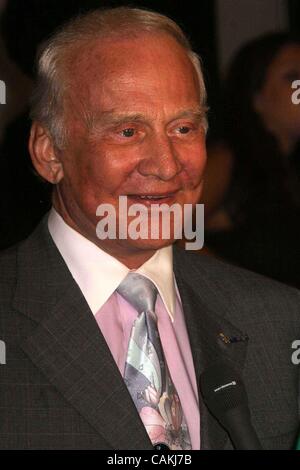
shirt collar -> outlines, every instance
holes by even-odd
[[[48,226],[51,237],[56,245],[73,277],[83,294],[94,316],[117,288],[124,279],[130,270],[122,263],[98,247],[69,226],[57,212],[53,207],[49,213]],[[156,286],[164,304],[172,321],[174,320],[175,306],[175,285],[173,271],[172,245],[156,251],[154,255],[140,267],[135,271],[149,278]]]
[[[174,321],[175,307],[175,299],[176,295],[173,268],[173,254],[172,245],[157,250],[153,256],[135,271],[150,279],[156,286],[163,302],[172,321]]]

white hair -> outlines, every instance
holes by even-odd
[[[67,141],[67,130],[64,124],[64,98],[66,90],[66,78],[63,67],[67,53],[74,49],[74,45],[85,44],[98,38],[136,37],[142,32],[159,33],[166,33],[173,37],[185,50],[196,70],[199,82],[201,110],[203,107],[204,117],[203,123],[206,128],[205,112],[206,108],[206,93],[200,58],[192,49],[189,41],[179,26],[171,19],[161,14],[143,9],[127,7],[116,7],[118,8],[99,9],[77,17],[69,21],[48,40],[40,49],[37,66],[37,80],[31,103],[31,118],[47,128],[56,146],[61,149]]]

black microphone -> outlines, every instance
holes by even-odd
[[[231,365],[224,361],[215,364],[206,369],[200,376],[200,386],[203,399],[209,410],[219,422],[229,435],[235,450],[261,450],[262,448],[251,422],[251,418],[248,403],[248,399],[245,387],[240,376]]]

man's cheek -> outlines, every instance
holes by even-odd
[[[185,161],[185,168],[186,172],[189,176],[190,179],[194,181],[201,180],[203,176],[205,170],[207,159],[206,149],[204,145],[195,147],[190,150]]]
[[[195,184],[197,185],[203,182],[204,174],[205,176],[206,162],[206,153],[205,155],[198,159],[197,166],[196,164],[193,173],[195,180]]]
[[[203,164],[199,164],[199,162],[195,162],[193,165],[192,163],[186,168],[185,173],[185,183],[186,187],[192,190],[193,189],[197,189],[200,184],[202,183],[204,174],[204,170],[205,168]]]

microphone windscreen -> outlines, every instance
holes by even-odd
[[[200,386],[202,395],[205,402],[212,413],[219,417],[230,410],[244,405],[248,406],[248,399],[245,387],[241,378],[237,371],[227,362],[223,361],[214,364],[205,370],[200,377]]]

